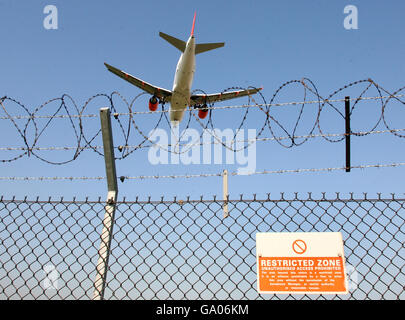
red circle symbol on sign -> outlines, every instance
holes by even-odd
[[[307,250],[307,246],[305,242],[302,240],[298,240],[300,239],[293,241],[292,247],[293,251],[298,254],[302,254]]]

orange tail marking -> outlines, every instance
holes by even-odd
[[[193,23],[191,31],[191,35],[189,36],[193,36],[194,34],[195,23],[196,17],[196,11],[194,15]]]

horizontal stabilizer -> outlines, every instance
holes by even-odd
[[[186,47],[186,43],[185,42],[181,40],[171,36],[162,32],[159,32],[159,36],[161,37],[178,49],[183,53]]]
[[[211,50],[225,46],[224,45],[223,41],[222,43],[212,43],[196,44],[195,53],[196,54],[197,54]]]

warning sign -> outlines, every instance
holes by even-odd
[[[291,294],[295,293],[316,294],[347,294],[347,287],[343,249],[343,243],[341,233],[336,233],[328,232],[326,233],[258,233],[256,237],[258,288],[259,293],[282,293]]]
[[[293,241],[292,247],[295,253],[299,254],[303,254],[306,250],[307,247],[305,242],[302,240],[298,240],[300,239]]]

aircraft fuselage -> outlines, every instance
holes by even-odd
[[[184,112],[190,103],[191,88],[194,76],[195,70],[195,40],[194,36],[190,36],[186,44],[186,48],[180,57],[177,65],[175,74],[172,92],[170,114],[170,120],[173,125],[177,124],[182,120]]]

